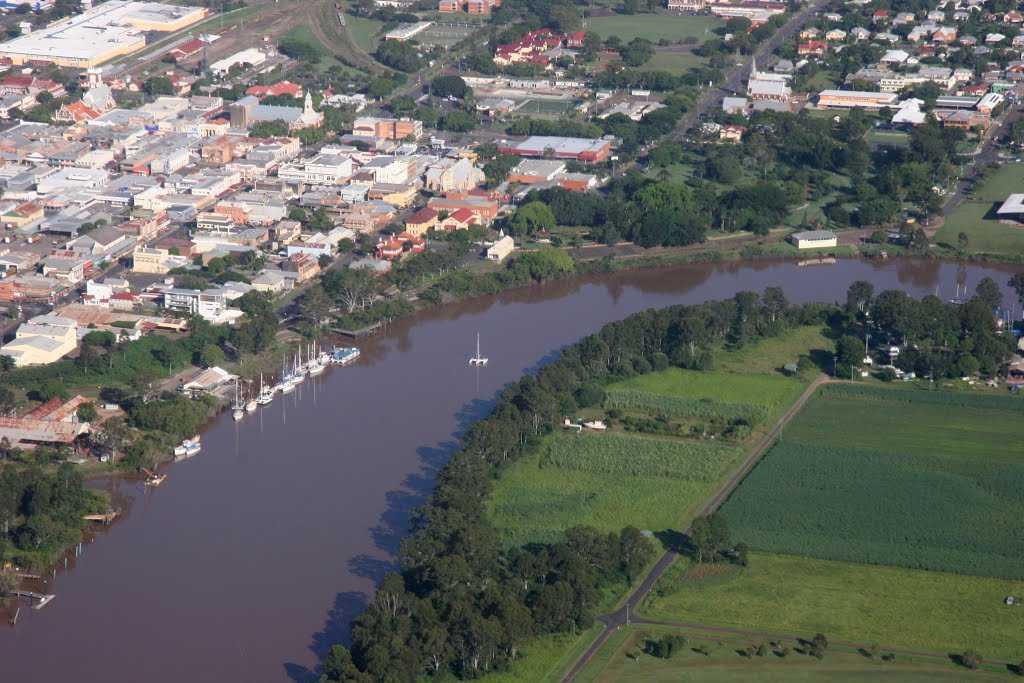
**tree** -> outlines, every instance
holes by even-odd
[[[706,517],[697,517],[692,521],[689,539],[690,546],[699,565],[709,559],[713,561],[715,550],[710,524]]]
[[[864,350],[864,346],[862,341],[856,337],[849,335],[845,335],[836,342],[836,348],[835,352],[838,371],[847,372],[851,373],[849,378],[853,379],[853,366],[859,367],[862,361]]]
[[[1008,283],[1017,295],[1018,299],[1018,303],[1024,305],[1024,272],[1013,275]]]
[[[446,98],[451,96],[457,99],[461,99],[470,91],[466,83],[460,76],[454,75],[446,75],[434,79],[431,83],[430,89],[433,95]]]
[[[146,93],[152,96],[165,95],[172,95],[174,92],[174,88],[170,79],[164,76],[154,76],[144,83],[143,89]]]
[[[847,292],[847,308],[854,309],[862,313],[866,312],[872,300],[874,288],[872,282],[861,280],[851,283]]]
[[[983,656],[974,649],[969,649],[961,655],[960,659],[963,666],[972,670],[977,669],[983,662]]]
[[[251,129],[251,136],[257,138],[262,138],[283,137],[288,135],[289,131],[287,123],[280,119],[269,121],[262,121],[253,125]]]
[[[1001,289],[997,283],[989,277],[985,277],[977,284],[975,292],[975,298],[981,301],[991,309],[997,309],[1002,305],[1003,297]]]
[[[962,256],[965,255],[968,249],[969,239],[966,233],[960,232],[957,237],[957,250],[958,254]]]
[[[810,642],[810,654],[818,659],[822,659],[828,646],[828,641],[825,635],[821,633],[817,633]]]
[[[99,431],[95,433],[95,440],[97,444],[107,449],[110,453],[112,460],[116,459],[117,454],[123,450],[130,442],[132,438],[132,429],[129,427],[124,418],[116,417],[112,417],[105,421]]]
[[[204,367],[209,368],[223,365],[225,361],[225,355],[222,349],[218,346],[214,344],[206,344],[202,349],[200,353],[200,362]]]
[[[626,576],[628,583],[632,583],[646,564],[651,560],[654,554],[654,547],[638,528],[630,526],[622,529],[619,539],[619,548],[621,569]]]
[[[477,125],[477,120],[472,114],[462,111],[452,111],[442,119],[440,125],[442,129],[453,132],[469,132],[475,129]]]
[[[91,422],[95,420],[97,416],[97,411],[94,403],[88,402],[80,405],[77,410],[77,417],[82,422]]]
[[[318,285],[314,285],[308,289],[302,299],[300,306],[300,310],[303,317],[315,328],[321,328],[327,321],[329,316],[332,303],[330,299],[322,286]]]
[[[509,221],[510,233],[517,236],[523,236],[532,235],[542,230],[549,230],[555,227],[556,223],[555,218],[551,210],[545,203],[538,201],[532,201],[519,208]]]

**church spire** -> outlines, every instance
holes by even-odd
[[[751,79],[755,79],[758,77],[758,73],[756,63],[756,57],[752,57]]]

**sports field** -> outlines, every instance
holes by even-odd
[[[968,238],[968,251],[974,253],[1008,254],[1019,255],[1024,252],[1024,227],[1000,222],[991,216],[995,207],[995,202],[969,202],[962,205],[946,218],[945,224],[935,233],[935,241],[953,248],[957,247],[959,233],[965,233]]]
[[[722,508],[736,535],[760,550],[823,558],[1016,579],[1024,579],[1024,460],[1017,435],[1024,403],[1014,397],[919,391],[843,384],[822,387],[785,430],[784,436],[742,483]]]
[[[564,101],[532,98],[528,98],[516,109],[516,113],[546,116],[562,116],[569,112],[573,107],[574,103],[570,101]]]
[[[1024,582],[886,567],[759,553],[752,553],[748,567],[724,580],[687,581],[684,566],[666,576],[639,611],[646,617],[675,622],[736,627],[806,638],[821,631],[830,639],[941,653],[957,653],[974,647],[987,659],[1018,662],[1024,657],[1024,607],[1008,607],[1003,603],[1005,596],[1024,594]]]
[[[678,16],[663,14],[639,14],[635,15],[618,15],[588,18],[586,30],[595,32],[604,39],[615,35],[625,43],[637,37],[641,37],[656,43],[663,38],[674,42],[690,37],[697,38],[700,43],[712,36],[708,32],[724,26],[724,22],[715,17],[690,15]]]

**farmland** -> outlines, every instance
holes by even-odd
[[[1015,432],[1024,404],[1010,397],[905,391],[833,384],[820,390],[787,428],[784,437],[736,490],[722,509],[737,533],[756,549],[832,559],[1016,579],[1024,578],[1024,528],[1020,523],[1024,509],[1019,493],[1024,487],[1024,469]]]
[[[748,567],[727,579],[703,581],[680,580],[685,567],[666,576],[642,608],[643,616],[670,621],[736,627],[804,637],[822,631],[830,639],[946,653],[975,648],[988,659],[1017,662],[1024,656],[1020,634],[1024,626],[1024,608],[1007,607],[1002,602],[1007,594],[1024,594],[1024,582],[759,553],[752,553]]]
[[[684,441],[604,434],[582,433],[577,435],[563,435],[553,441],[546,454],[546,462],[561,469],[641,477],[667,477],[702,482],[713,482],[720,476],[726,465],[741,453],[738,447],[688,440]]]
[[[725,371],[696,372],[674,368],[642,375],[608,385],[605,406],[591,409],[588,417],[600,417],[610,422],[613,430],[607,433],[556,433],[546,436],[537,451],[524,457],[501,474],[487,503],[490,517],[505,542],[510,545],[557,540],[567,527],[584,523],[605,531],[617,531],[627,524],[656,532],[682,529],[760,435],[749,428],[732,441],[704,438],[690,430],[678,430],[670,435],[622,434],[623,422],[608,418],[606,411],[618,410],[630,417],[654,420],[665,413],[701,420],[749,419],[767,423],[777,418],[803,390],[810,377],[786,377],[776,371],[781,363],[747,374]],[[806,328],[747,348],[737,354],[756,354],[789,362],[827,343],[818,328]],[[732,351],[719,356],[725,367]]]
[[[832,645],[823,661],[793,652],[795,641],[783,641],[778,645],[790,648],[791,655],[782,658],[780,648],[771,648],[765,656],[748,658],[740,653],[748,647],[764,644],[766,639],[649,625],[633,625],[617,631],[609,640],[607,645],[581,673],[577,680],[581,683],[609,683],[626,680],[647,683],[667,681],[684,681],[694,683],[731,683],[735,681],[753,681],[775,683],[808,683],[822,681],[845,683],[884,680],[905,683],[930,683],[934,681],[962,681],[964,670],[947,661],[900,656],[888,663],[877,656],[869,659],[855,649]],[[637,653],[647,638],[656,639],[668,634],[681,635],[687,639],[687,646],[670,660]],[[970,674],[971,681],[1007,681],[1007,673],[993,668],[978,670]],[[707,648],[707,654],[696,652],[701,647]]]

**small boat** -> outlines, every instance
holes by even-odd
[[[354,361],[360,354],[360,350],[356,347],[345,347],[335,351],[331,357],[331,361],[337,364],[346,365]]]
[[[255,411],[258,406],[257,402],[254,400],[248,400],[245,405],[245,412],[251,412]]]
[[[191,457],[199,453],[201,449],[200,437],[198,435],[190,439],[186,439],[172,451],[177,459]]]
[[[143,467],[143,472],[147,477],[144,482],[144,486],[156,487],[162,484],[168,476],[164,474],[157,474]]]
[[[268,405],[273,401],[274,395],[274,389],[270,386],[264,386],[261,373],[260,384],[260,391],[256,399],[256,403],[263,406]]]
[[[488,358],[482,356],[480,350],[480,336],[478,332],[477,339],[477,344],[476,353],[469,361],[469,365],[482,366],[488,364]]]
[[[235,398],[232,415],[234,420],[238,421],[244,418],[245,414],[245,404],[241,396],[238,381],[236,377],[235,384]]]
[[[288,369],[286,361],[283,358],[282,374],[281,381],[275,386],[275,390],[279,391],[283,394],[293,391],[295,387],[293,373]]]
[[[320,361],[320,354],[316,353],[315,342],[310,350],[309,359],[307,366],[307,371],[310,376],[316,376],[322,373],[327,367]]]

